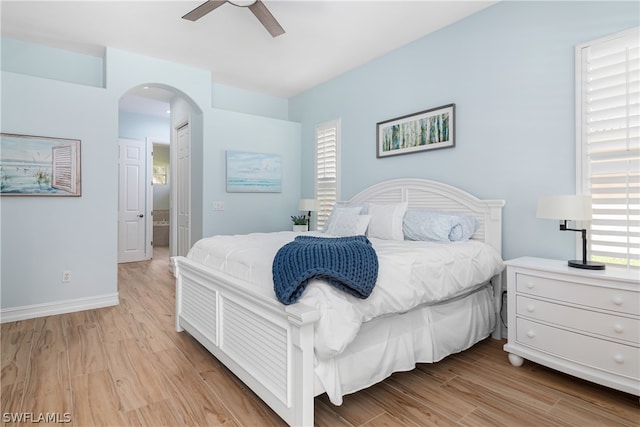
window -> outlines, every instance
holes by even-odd
[[[167,173],[167,167],[165,166],[158,166],[154,165],[153,168],[153,184],[164,185],[168,184]]]
[[[587,43],[576,47],[576,92],[577,186],[579,194],[592,194],[593,219],[590,223],[590,255],[592,260],[628,267],[640,268],[640,63],[639,32],[637,28],[632,30]]]
[[[338,194],[338,181],[339,177],[338,164],[339,130],[340,124],[339,120],[334,120],[316,125],[316,165],[315,188],[316,198],[319,203],[319,210],[317,213],[317,229],[322,229],[331,211],[337,200]]]

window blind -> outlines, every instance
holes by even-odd
[[[338,155],[339,133],[339,120],[333,120],[316,126],[316,175],[315,184],[316,198],[319,204],[319,209],[317,213],[317,220],[316,228],[321,230],[337,200],[338,194]]]
[[[593,219],[590,223],[590,253],[593,260],[635,268],[640,266],[640,63],[639,32],[638,28],[579,46],[576,50],[578,110],[578,188],[584,194],[592,194]]]
[[[52,188],[60,189],[72,193],[76,193],[76,175],[75,164],[76,154],[75,145],[71,144],[60,144],[52,147],[52,180],[51,184]]]

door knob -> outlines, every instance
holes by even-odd
[[[143,218],[145,216],[143,214],[139,214],[138,216],[139,218]]]

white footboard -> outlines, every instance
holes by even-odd
[[[211,270],[184,257],[174,257],[172,261],[174,265],[176,278],[176,331],[186,330],[247,385],[282,418],[290,425],[313,425],[314,415],[313,324],[319,317],[317,310],[300,304],[286,306],[255,292],[245,283],[227,275]]]

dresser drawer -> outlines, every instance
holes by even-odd
[[[516,340],[523,345],[593,368],[613,373],[636,380],[640,378],[640,348],[616,343],[580,334],[558,329],[525,319],[517,318],[517,333]]]
[[[587,310],[544,301],[524,296],[518,295],[516,299],[516,309],[518,316],[523,316],[534,320],[538,320],[585,332],[626,341],[631,344],[640,345],[640,319],[625,317]]]
[[[640,316],[640,293],[631,291],[591,285],[569,281],[559,280],[516,272],[516,289],[518,293],[533,295],[585,306]]]

